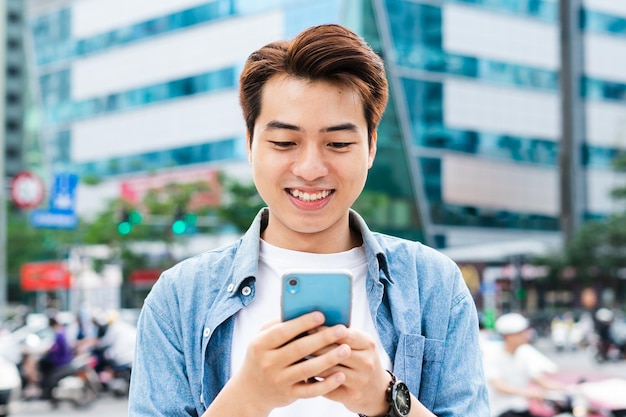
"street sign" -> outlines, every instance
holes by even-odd
[[[10,184],[10,195],[13,203],[19,208],[25,210],[34,208],[40,205],[44,198],[45,190],[42,180],[35,174],[28,171],[22,171],[14,176]]]
[[[30,216],[30,222],[33,227],[38,228],[63,229],[75,229],[78,223],[78,219],[75,212],[76,198],[76,189],[78,182],[78,175],[71,173],[57,173],[54,177],[51,185],[48,210],[34,210]]]
[[[40,228],[65,229],[75,229],[78,223],[78,219],[75,213],[58,213],[42,210],[33,210],[30,215],[30,222],[33,227]]]
[[[78,183],[78,175],[71,173],[58,173],[55,174],[50,192],[50,198],[49,205],[50,212],[59,213],[73,214],[75,206],[76,196],[75,190]]]

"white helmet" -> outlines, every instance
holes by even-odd
[[[501,316],[496,320],[495,325],[495,329],[499,334],[503,335],[507,335],[519,333],[525,330],[529,327],[529,321],[525,317],[520,314],[516,313],[508,313]]]
[[[609,309],[603,307],[596,311],[595,317],[598,321],[605,322],[610,322],[612,321],[614,317],[614,313]]]

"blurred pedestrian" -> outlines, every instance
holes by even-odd
[[[68,341],[65,332],[65,327],[54,317],[49,317],[49,325],[54,331],[55,335],[53,343],[50,347],[39,359],[33,355],[26,356],[23,367],[27,382],[24,392],[25,397],[36,397],[40,396],[45,399],[51,399],[52,389],[67,367],[70,363],[73,357],[73,350]]]
[[[97,372],[110,371],[120,367],[131,367],[134,357],[136,338],[136,327],[133,325],[122,320],[118,311],[114,310],[107,310],[102,317],[97,317],[95,321],[97,325],[97,338],[94,346],[99,358],[99,362],[97,368]]]
[[[387,102],[388,89],[383,62],[365,42],[352,31],[337,25],[322,25],[305,30],[293,40],[270,43],[250,55],[240,78],[240,98],[247,129],[247,152],[257,190],[269,207],[260,211],[245,236],[232,245],[187,260],[163,273],[146,299],[138,323],[138,344],[132,375],[129,416],[334,416],[462,416],[485,417],[488,413],[488,401],[478,341],[478,317],[473,300],[455,262],[422,244],[371,232],[362,218],[350,208],[362,191],[376,152],[377,128]],[[323,268],[349,268],[354,276],[351,326],[323,327],[324,317],[319,311],[280,323],[280,276],[289,268],[316,270]]]
[[[557,370],[557,365],[530,344],[530,327],[528,319],[519,313],[507,313],[498,318],[495,323],[495,330],[501,335],[503,342],[499,347],[491,350],[489,355],[485,357],[485,373],[488,381],[492,416],[497,417],[532,417],[529,407],[529,399],[542,400],[546,399],[548,391],[555,390],[561,391],[566,389],[567,385],[549,376]]]

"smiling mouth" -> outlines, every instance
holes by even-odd
[[[321,191],[314,193],[309,193],[305,192],[295,189],[287,189],[287,192],[292,196],[302,201],[307,202],[313,202],[321,200],[327,197],[334,192],[332,190],[327,190]]]

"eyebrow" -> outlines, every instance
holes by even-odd
[[[341,124],[327,127],[320,129],[320,132],[331,133],[329,132],[344,131],[356,131],[357,129],[356,125],[349,122]],[[265,127],[271,130],[278,129],[282,129],[296,131],[301,131],[302,129],[295,125],[290,124],[276,120],[271,120]]]

